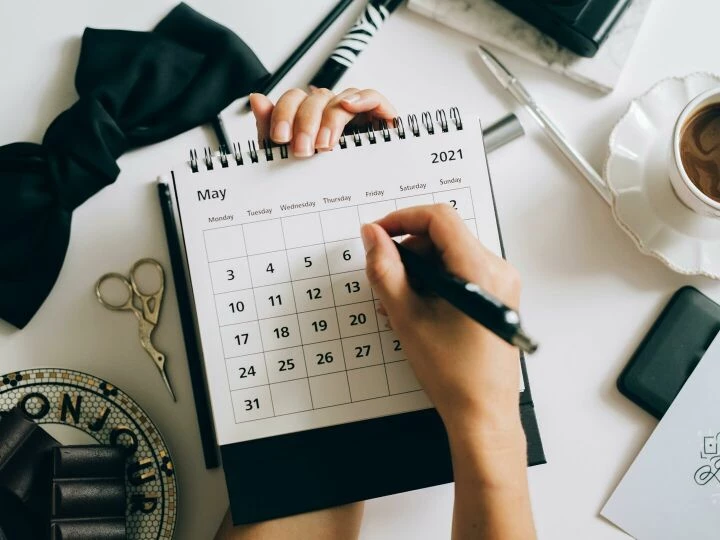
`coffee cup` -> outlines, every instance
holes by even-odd
[[[720,87],[706,91],[694,98],[682,111],[675,124],[670,147],[669,166],[670,181],[677,196],[687,207],[699,214],[714,217],[720,217]]]

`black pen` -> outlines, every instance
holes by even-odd
[[[332,89],[341,77],[354,62],[393,11],[401,4],[403,0],[369,0],[360,17],[343,37],[330,56],[309,83],[309,87]]]
[[[351,4],[353,0],[340,0],[335,6],[308,36],[291,54],[279,68],[277,69],[257,92],[267,95],[310,48],[345,10]],[[246,112],[250,112],[250,104],[248,100],[242,109]]]
[[[530,337],[526,335],[521,327],[519,314],[485,291],[476,284],[466,281],[451,274],[439,267],[430,263],[401,244],[395,242],[402,261],[409,276],[425,288],[433,292],[498,336],[505,341],[530,354],[536,351],[538,345]]]

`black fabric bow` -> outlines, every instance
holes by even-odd
[[[250,48],[235,33],[180,3],[150,32],[85,29],[75,81],[79,100],[55,119],[46,131],[42,144],[16,143],[0,147],[0,317],[20,328],[27,324],[52,289],[63,263],[69,240],[72,210],[115,179],[120,172],[115,160],[127,150],[169,138],[210,120],[235,99],[258,87],[268,73]]]

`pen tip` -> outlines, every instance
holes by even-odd
[[[538,349],[538,344],[534,341],[521,330],[514,335],[512,339],[512,344],[518,347],[519,349],[528,354],[533,354]]]
[[[495,56],[486,48],[482,45],[478,45],[477,51],[481,58],[487,63],[499,64],[499,62]]]

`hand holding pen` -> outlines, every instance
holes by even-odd
[[[507,306],[518,308],[520,296],[520,281],[517,271],[507,262],[486,249],[470,232],[455,210],[445,204],[404,209],[390,214],[376,223],[363,226],[362,233],[367,253],[367,270],[368,278],[381,303],[418,379],[447,425],[471,419],[478,420],[482,417],[496,427],[511,426],[517,421],[519,380],[520,380],[518,350],[439,296],[417,293],[391,236],[412,235],[403,242],[404,246],[426,256],[433,254],[439,258],[445,271],[478,285]]]

